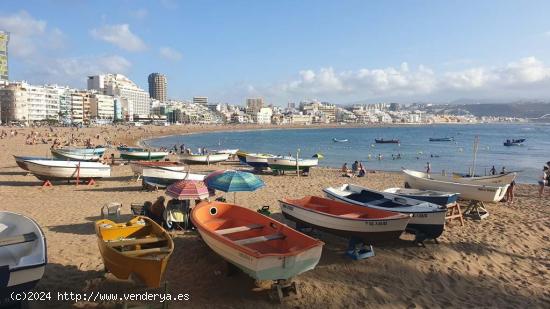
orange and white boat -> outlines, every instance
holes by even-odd
[[[167,264],[174,247],[173,241],[169,234],[160,226],[148,217],[138,216],[125,223],[118,223],[108,220],[100,220],[95,223],[95,228],[98,239],[99,248],[103,259],[106,270],[110,272],[116,277],[120,279],[128,279],[130,274],[134,274],[149,287],[159,287]]]
[[[312,196],[307,196],[301,199],[284,199],[279,201],[283,215],[288,219],[294,221],[299,226],[311,227],[344,237],[355,237],[360,239],[370,245],[385,241],[397,239],[405,229],[412,216],[390,211],[369,208],[331,200],[324,198]]]
[[[256,280],[273,280],[288,279],[294,276],[312,269],[316,266],[319,261],[324,243],[297,231],[279,222],[252,210],[232,204],[217,202],[202,202],[192,210],[191,218],[201,236],[208,246],[226,260],[239,268]]]

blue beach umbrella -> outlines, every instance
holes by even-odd
[[[228,170],[222,173],[217,172],[217,174],[211,176],[209,175],[206,180],[206,183],[209,188],[226,192],[249,192],[254,191],[265,186],[265,184],[260,178],[255,175],[251,173],[239,171],[232,170]],[[235,196],[234,199],[235,202]]]

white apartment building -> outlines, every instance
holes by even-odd
[[[208,104],[208,97],[193,97],[193,104],[195,104],[207,106]]]
[[[91,99],[90,114],[91,118],[98,119],[108,119],[115,120],[115,97],[102,94],[96,93],[91,95]]]
[[[258,124],[270,124],[273,113],[271,108],[263,107],[265,108],[260,108],[258,112],[253,114],[252,116],[253,122],[257,123]]]
[[[128,114],[124,117],[129,118],[133,116],[133,114],[144,115],[150,115],[150,100],[149,93],[139,87],[135,83],[125,76],[121,74],[106,74],[104,75],[88,76],[88,90],[97,90],[102,94],[114,96],[127,100],[128,106],[127,111],[133,111],[132,115]]]

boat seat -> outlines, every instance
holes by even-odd
[[[240,226],[238,227],[228,228],[214,231],[219,235],[224,235],[229,234],[246,231],[263,228],[264,226],[260,224],[250,224],[252,225]]]
[[[273,240],[284,239],[286,236],[280,233],[269,235],[242,239],[238,240],[235,241],[236,244],[243,245],[251,244],[261,242]]]
[[[124,239],[114,240],[105,242],[111,247],[114,247],[132,245],[139,245],[153,243],[167,240],[165,238],[155,237],[148,237],[146,238]]]
[[[0,238],[0,247],[18,244],[29,242],[36,240],[38,238],[36,234],[33,232],[29,233],[19,235]]]
[[[128,256],[140,256],[150,254],[163,254],[171,252],[171,251],[172,250],[167,247],[160,247],[162,248],[157,248],[143,249],[135,250],[121,251],[122,254]]]
[[[350,218],[361,218],[365,215],[361,213],[347,213],[346,214],[342,214],[338,215],[341,217]]]

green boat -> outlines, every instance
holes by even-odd
[[[141,151],[134,151],[136,150],[129,151],[125,150],[127,151],[120,151],[120,158],[126,160],[145,160],[149,161],[160,160],[164,159],[169,153],[168,152],[152,151],[143,150]]]

